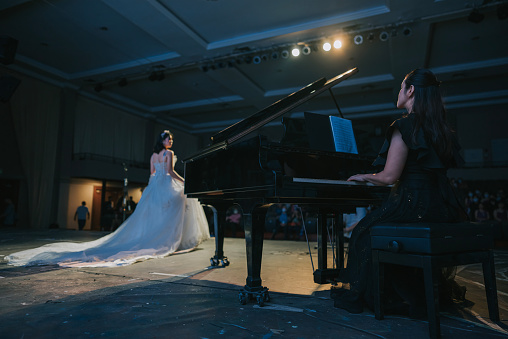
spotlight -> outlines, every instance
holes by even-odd
[[[128,83],[126,78],[122,78],[118,83],[118,84],[120,87],[124,87],[127,86]]]
[[[94,88],[95,91],[97,92],[101,92],[103,88],[103,85],[101,84],[97,84]]]
[[[258,64],[261,63],[261,57],[259,56],[254,56],[252,60],[252,61],[254,64]]]
[[[404,27],[403,30],[403,35],[406,36],[410,36],[412,34],[412,30],[408,27]]]
[[[371,43],[374,39],[374,35],[373,33],[369,33],[367,37],[367,38]]]
[[[284,49],[281,53],[281,57],[285,59],[287,59],[289,56],[289,51],[285,50]]]
[[[384,41],[383,42],[388,40],[389,36],[389,34],[385,31],[384,31],[380,33],[379,37],[380,41]]]
[[[363,36],[361,35],[356,35],[354,38],[354,43],[357,45],[359,45],[363,43]]]
[[[291,52],[291,53],[294,57],[298,57],[300,54],[300,50],[297,48],[293,48]]]
[[[271,59],[273,60],[277,60],[279,57],[279,53],[276,51],[275,51],[271,53]]]
[[[323,47],[322,47],[324,51],[330,51],[331,49],[331,44],[329,42],[325,42],[323,45]]]
[[[268,55],[267,54],[263,54],[262,56],[261,54],[261,60],[263,61],[267,61],[268,59]]]
[[[339,40],[335,40],[333,45],[335,49],[340,49],[342,46],[342,42]]]
[[[308,46],[304,46],[302,49],[302,53],[305,55],[309,55],[311,52],[311,48]]]
[[[479,23],[484,19],[484,15],[479,12],[478,9],[473,9],[471,13],[470,13],[468,17],[468,21],[475,23]]]

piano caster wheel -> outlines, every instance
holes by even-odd
[[[246,305],[247,301],[247,297],[246,293],[242,292],[240,292],[239,295],[239,300],[241,305]]]
[[[261,307],[265,306],[264,305],[264,295],[262,294],[258,294],[256,297],[258,305]]]
[[[220,259],[215,256],[215,257],[210,258],[210,265],[214,267],[217,266],[221,266],[226,267],[224,266],[229,266],[230,263],[227,257],[220,258]]]

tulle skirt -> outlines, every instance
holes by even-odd
[[[156,175],[152,176],[134,212],[116,231],[97,240],[81,243],[66,242],[49,244],[38,248],[17,252],[5,257],[9,265],[19,266],[38,265],[56,265],[74,267],[110,267],[121,266],[152,258],[160,258],[176,252],[189,251],[210,237],[207,220],[203,210],[197,199],[189,199],[183,194],[184,186],[167,174]]]

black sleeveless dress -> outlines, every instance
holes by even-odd
[[[456,197],[446,175],[446,168],[433,148],[426,141],[421,129],[413,140],[414,114],[410,114],[393,122],[387,131],[385,141],[373,165],[385,165],[393,131],[397,129],[401,132],[402,138],[409,150],[404,169],[399,180],[393,187],[389,196],[379,208],[366,215],[353,230],[349,244],[347,267],[341,281],[350,284],[350,290],[344,290],[338,295],[331,295],[335,300],[335,307],[346,309],[352,313],[362,312],[364,303],[372,307],[373,303],[372,288],[373,282],[372,275],[370,227],[383,222],[411,223],[426,222],[458,222],[466,218],[465,214]],[[414,303],[413,297],[404,295],[409,290],[418,290],[417,286],[411,286],[410,278],[415,276],[413,272],[409,272],[410,268],[391,269],[387,267],[386,275],[388,280],[386,285],[390,285],[389,278],[395,283],[398,294],[409,303]],[[455,161],[459,166],[462,161],[458,153],[459,147],[455,142]]]

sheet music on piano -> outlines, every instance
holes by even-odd
[[[357,146],[354,135],[351,121],[346,119],[335,116],[329,116],[332,134],[335,147],[335,151],[347,153],[358,154]]]
[[[304,112],[306,128],[309,140],[309,144],[311,148],[332,152],[338,152],[354,154],[358,154],[356,142],[351,121],[340,117],[330,115],[326,115],[308,112]]]

